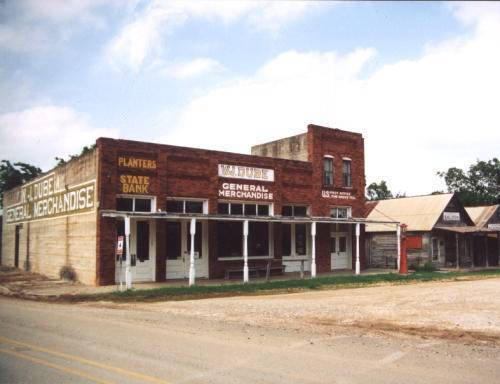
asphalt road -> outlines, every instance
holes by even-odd
[[[148,309],[147,305],[80,304],[70,305],[40,303],[0,298],[0,383],[283,383],[500,383],[500,350],[498,346],[478,343],[466,344],[438,339],[425,339],[401,335],[397,336],[352,329],[332,329],[320,334],[302,329],[275,329],[243,323],[236,323],[185,315],[173,315]],[[197,302],[185,302],[194,306]]]

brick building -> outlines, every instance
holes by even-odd
[[[274,269],[293,271],[303,264],[314,273],[343,269],[365,268],[364,242],[365,206],[364,142],[361,134],[312,125],[303,134],[252,147],[252,155],[247,155],[134,141],[99,138],[93,151],[58,167],[21,187],[5,192],[4,205],[3,264],[17,266],[55,277],[63,265],[73,268],[81,282],[100,285],[113,284],[123,275],[123,263],[130,265],[132,281],[157,281],[185,278],[192,272],[199,278],[220,278],[247,265],[250,271],[256,272],[265,262]],[[117,238],[125,236],[125,257],[116,256]]]

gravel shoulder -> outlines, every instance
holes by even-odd
[[[263,327],[287,329],[303,329],[320,332],[333,327],[350,328],[354,327],[374,331],[406,333],[420,336],[462,340],[466,342],[476,341],[500,344],[500,278],[483,279],[483,280],[423,283],[419,284],[380,286],[356,289],[329,290],[280,295],[237,297],[162,303],[112,304],[118,308],[132,308],[188,317],[210,319],[222,322],[239,323]],[[110,303],[99,303],[98,305],[108,306]]]

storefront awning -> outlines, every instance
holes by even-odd
[[[164,219],[169,220],[190,219],[194,218],[198,220],[238,221],[276,222],[287,223],[310,223],[314,222],[319,223],[369,224],[391,224],[396,225],[401,223],[394,221],[380,221],[368,220],[364,218],[348,218],[344,219],[327,217],[314,217],[310,216],[304,217],[293,217],[277,215],[273,216],[257,216],[235,215],[209,214],[186,213],[150,212],[128,212],[112,210],[102,210],[100,214],[104,217],[124,218],[126,217],[142,219]]]

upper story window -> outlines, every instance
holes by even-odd
[[[154,211],[154,203],[153,198],[145,197],[123,196],[118,196],[116,199],[116,211],[139,212],[150,212]]]
[[[207,209],[206,208],[206,201],[200,200],[190,200],[172,199],[168,199],[166,205],[166,211],[174,213],[206,213]]]
[[[218,205],[218,214],[239,215],[262,216],[271,216],[271,208],[270,204],[243,203],[227,202],[219,202]]]
[[[333,207],[331,210],[331,216],[332,218],[345,219],[349,218],[352,216],[351,211],[351,207]]]
[[[334,180],[333,159],[333,157],[329,156],[324,156],[323,161],[323,185],[326,186],[333,186]]]
[[[282,208],[282,216],[304,217],[308,215],[308,210],[307,206],[291,205],[284,205]]]
[[[352,185],[351,172],[351,160],[346,158],[344,158],[343,161],[343,186],[347,187],[351,187]]]

